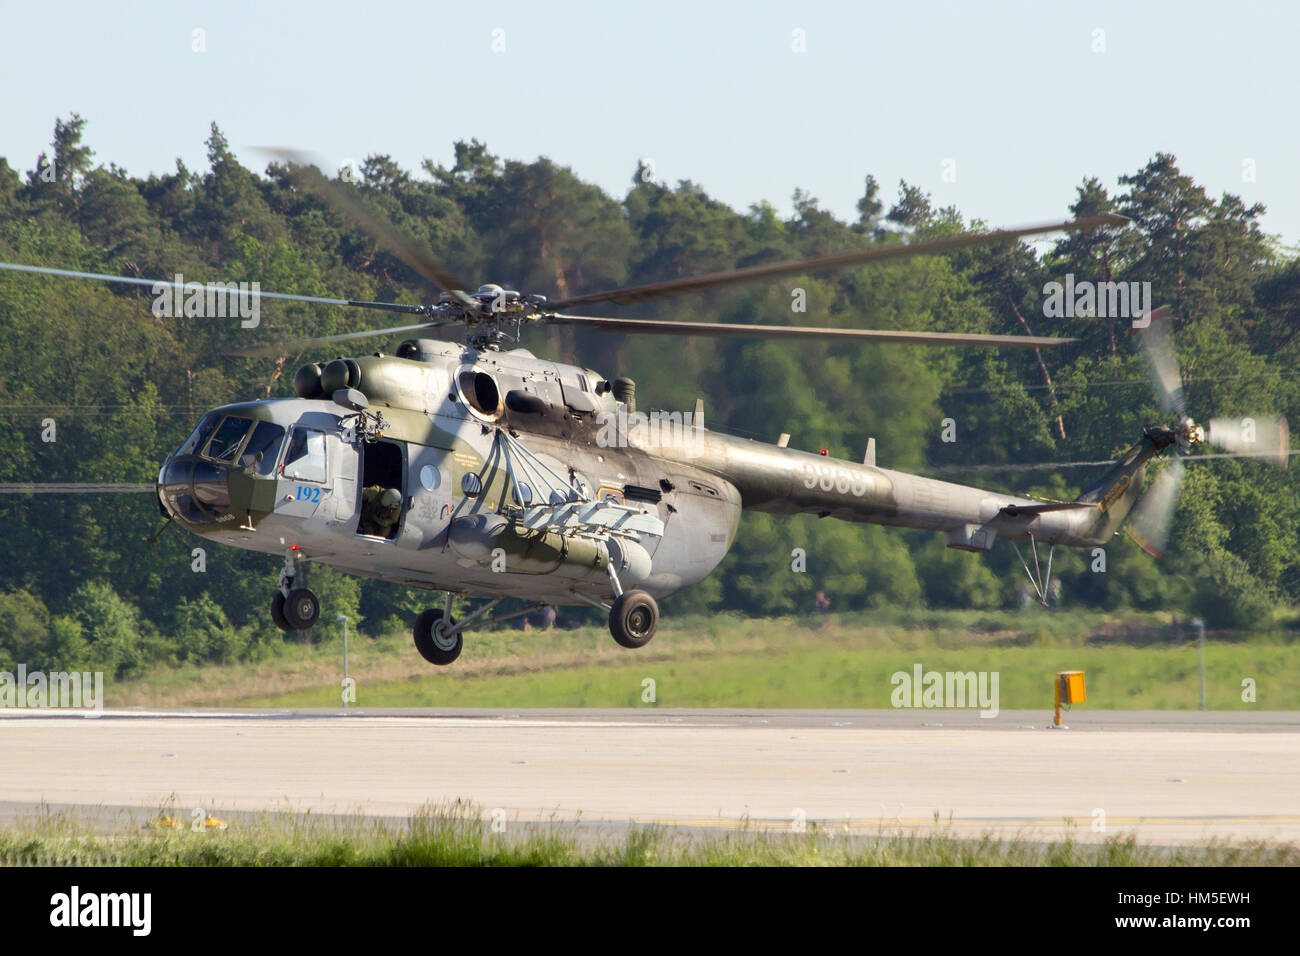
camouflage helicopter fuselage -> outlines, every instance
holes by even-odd
[[[1141,491],[1144,464],[1165,446],[1149,435],[1075,503],[1045,503],[875,467],[874,461],[852,462],[710,431],[696,418],[676,427],[644,428],[594,370],[537,359],[526,350],[481,350],[423,338],[404,343],[398,356],[373,356],[330,363],[320,383],[298,389],[321,397],[264,400],[215,408],[159,472],[158,493],[162,510],[187,529],[219,543],[315,562],[413,587],[488,597],[516,597],[549,604],[604,603],[618,591],[610,565],[623,582],[660,598],[704,579],[731,547],[742,508],[941,531],[950,547],[987,552],[998,537],[1082,547],[1106,543]],[[365,487],[396,487],[402,495],[401,516],[385,534],[362,533]],[[343,407],[332,396],[338,386],[364,393],[367,411]]]

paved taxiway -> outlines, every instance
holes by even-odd
[[[1070,820],[1077,839],[1099,838],[1092,825],[1102,810],[1108,834],[1135,831],[1145,842],[1174,843],[1219,838],[1300,840],[1300,713],[1074,712],[1067,731],[1046,731],[1050,713],[1005,711],[990,721],[971,711],[670,711],[648,709],[593,711],[277,711],[117,712],[90,719],[61,712],[0,712],[0,799],[11,808],[37,804],[156,808],[174,794],[177,806],[218,812],[276,810],[403,815],[426,803],[463,798],[521,821],[547,819],[727,826],[745,820],[784,829],[798,816],[865,831],[932,828],[936,817],[962,835],[994,831],[1044,839],[1063,836]]]

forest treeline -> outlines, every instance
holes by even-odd
[[[1229,194],[1211,197],[1163,153],[1108,186],[1091,177],[1043,219],[1117,211],[1129,226],[818,274],[621,309],[619,315],[739,322],[1075,336],[1077,345],[1035,352],[607,335],[560,328],[527,332],[524,345],[536,353],[635,378],[641,408],[689,409],[702,396],[709,426],[771,441],[788,431],[792,445],[854,459],[874,435],[881,465],[1004,490],[1068,497],[1095,478],[1096,469],[979,469],[1105,459],[1138,441],[1144,424],[1162,422],[1128,320],[1047,316],[1045,286],[1059,280],[1150,282],[1154,303],[1172,306],[1189,407],[1195,416],[1297,414],[1296,338],[1300,328],[1300,259],[1259,227],[1263,208]],[[638,163],[625,195],[612,196],[550,160],[506,160],[476,141],[456,143],[454,165],[407,170],[381,154],[336,177],[464,277],[552,297],[1012,223],[973,223],[904,181],[891,201],[868,175],[855,221],[843,221],[797,190],[790,218],[763,201],[740,213],[687,180],[667,185]],[[387,314],[261,300],[261,323],[153,315],[149,288],[0,272],[1,379],[0,482],[152,482],[160,463],[212,405],[290,393],[294,369],[338,352],[301,346],[250,359],[237,350],[393,323]],[[419,304],[433,293],[418,276],[270,164],[259,172],[241,164],[214,123],[204,168],[137,177],[96,157],[82,117],[57,120],[50,150],[28,161],[0,159],[0,260],[145,278],[260,283],[261,290]],[[161,520],[149,494],[3,494],[4,560],[0,576],[0,666],[105,668],[123,676],[162,661],[254,659],[284,640],[267,613],[279,559],[211,546],[174,530],[147,544]],[[1248,460],[1220,459],[1190,465],[1168,555],[1157,563],[1120,535],[1106,551],[1103,571],[1089,552],[1056,553],[1061,606],[1166,609],[1234,629],[1261,626],[1300,601],[1300,498],[1297,475]],[[666,602],[665,613],[728,609],[756,615],[812,612],[817,591],[843,610],[888,606],[1012,608],[1023,599],[1023,575],[1009,545],[985,557],[946,549],[940,535],[746,513],[731,555],[707,582]],[[312,577],[328,620],[343,612],[365,632],[395,626],[433,602],[432,596],[320,570]],[[806,552],[806,573],[792,571],[793,549]]]

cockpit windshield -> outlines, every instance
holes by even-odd
[[[202,454],[217,461],[233,462],[240,446],[253,424],[250,419],[228,416],[219,425]]]
[[[214,412],[206,415],[177,452],[177,457],[196,453],[206,442],[211,435],[222,415]]]

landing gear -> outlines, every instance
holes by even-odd
[[[622,592],[614,601],[609,614],[609,629],[616,642],[623,647],[634,649],[645,646],[654,637],[659,619],[659,611],[656,600],[646,591],[633,589]]]
[[[436,665],[443,666],[450,664],[458,658],[463,646],[463,636],[461,631],[455,628],[457,622],[443,611],[430,609],[424,611],[418,616],[413,629],[414,642],[417,650],[427,661]]]
[[[606,567],[615,596],[613,604],[609,606],[609,629],[615,641],[621,646],[631,649],[641,648],[651,641],[656,631],[659,619],[659,608],[653,596],[646,592],[635,588],[624,590],[613,561]],[[602,608],[607,605],[586,599]]]
[[[281,573],[277,588],[273,595],[270,611],[273,622],[283,631],[306,630],[315,625],[320,613],[320,603],[315,593],[305,587],[293,587],[295,581],[304,582],[306,578],[304,564],[300,558],[289,557]]]
[[[1031,571],[1016,542],[1012,540],[1013,547],[1024,568],[1026,575],[1040,602],[1044,607],[1048,607],[1051,594],[1051,582],[1052,561],[1055,544],[1049,549],[1045,573],[1040,563],[1036,541],[1032,534],[1029,536],[1035,568]]]
[[[306,630],[313,626],[319,617],[320,609],[319,600],[313,592],[305,588],[296,588],[288,591],[287,595],[281,590],[277,589],[273,595],[270,611],[272,620],[281,631]]]
[[[447,665],[456,660],[462,649],[463,643],[462,634],[474,623],[501,622],[533,613],[545,607],[545,603],[539,602],[514,612],[495,617],[491,616],[492,611],[504,598],[492,599],[458,623],[451,615],[452,593],[447,592],[443,610],[430,609],[423,612],[418,616],[413,629],[414,642],[419,653],[428,661],[436,665]]]
[[[271,604],[271,616],[273,621],[280,630],[285,631],[293,630],[292,629],[285,615],[285,611],[286,595],[278,589],[274,592]]]
[[[313,626],[318,619],[320,610],[319,600],[313,592],[305,588],[296,588],[290,591],[284,603],[284,617],[291,630],[305,630]]]

